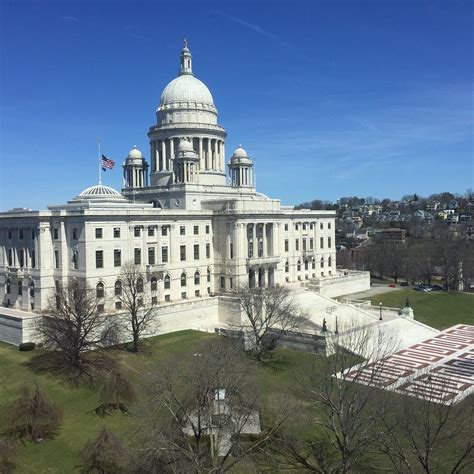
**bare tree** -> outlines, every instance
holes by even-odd
[[[55,436],[62,420],[62,411],[48,400],[36,384],[33,390],[29,385],[25,385],[20,388],[17,399],[7,408],[8,425],[7,432],[9,436],[23,440],[34,441],[51,438]]]
[[[394,280],[395,284],[397,283],[399,278],[405,274],[406,274],[406,257],[407,253],[404,244],[392,243],[386,243],[382,245],[383,249],[382,253],[387,263],[387,270],[389,274]]]
[[[14,442],[8,439],[0,437],[0,472],[5,474],[9,474],[13,472],[15,467],[15,462],[17,454],[17,450]]]
[[[194,354],[190,353],[179,359],[175,358],[162,363],[146,381],[146,393],[143,398],[143,409],[139,410],[138,455],[138,472],[223,472],[242,462],[247,461],[273,437],[279,426],[279,421],[260,431],[260,403],[254,363],[231,339],[219,338],[205,341],[196,347]]]
[[[124,377],[120,372],[113,370],[106,378],[101,392],[100,399],[101,403],[95,410],[96,415],[104,416],[110,414],[114,411],[120,410],[123,413],[129,413],[128,404],[136,402],[136,396],[134,388],[127,378]]]
[[[127,451],[121,441],[115,436],[104,428],[103,428],[97,438],[93,441],[89,441],[81,452],[82,465],[80,467],[83,474],[117,474],[129,472],[128,467],[129,459]]]
[[[145,291],[144,284],[146,280],[146,275],[140,271],[140,267],[129,262],[123,266],[119,279],[121,283],[121,288],[119,297],[125,312],[124,316],[125,322],[125,329],[132,338],[132,352],[138,352],[140,347],[140,343],[143,337],[156,333],[158,325],[158,317],[156,309],[157,301]]]
[[[282,455],[287,467],[301,468],[320,473],[372,472],[379,465],[374,456],[377,437],[377,405],[383,402],[378,385],[379,377],[383,371],[385,358],[397,349],[396,341],[386,337],[375,327],[358,327],[340,328],[340,334],[329,336],[328,344],[333,347],[333,355],[323,360],[319,359],[308,360],[301,369],[297,381],[296,394],[301,401],[301,406],[275,448]],[[310,432],[309,436],[301,436],[301,426],[305,426],[305,433]],[[355,356],[354,352],[365,357]]]
[[[112,360],[97,353],[93,354],[90,351],[109,345],[114,341],[117,330],[115,322],[110,318],[105,317],[98,309],[98,301],[94,291],[81,280],[73,280],[66,287],[56,288],[54,295],[50,298],[48,310],[37,326],[37,330],[46,346],[57,350],[54,355],[56,356],[54,369],[60,372],[71,380],[76,382],[83,379],[93,381],[98,371],[105,367],[111,369]]]
[[[308,323],[308,319],[303,315],[302,311],[293,300],[290,289],[280,286],[261,288],[240,287],[234,293],[240,304],[244,320],[241,326],[245,338],[249,342],[256,359],[260,361],[272,350],[279,339],[288,331],[296,330]]]
[[[429,374],[424,375],[425,392],[417,391],[417,397],[395,394],[386,394],[390,401],[383,406],[377,418],[379,426],[378,444],[382,453],[386,455],[397,472],[453,473],[471,472],[474,464],[474,410],[471,399],[455,405],[455,399],[442,403],[432,395],[437,394],[444,398],[444,394],[448,395],[449,385],[431,379]]]

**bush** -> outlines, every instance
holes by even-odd
[[[34,349],[35,347],[35,343],[31,342],[27,342],[25,343],[21,343],[19,346],[19,351],[30,351]]]

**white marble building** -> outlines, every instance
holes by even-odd
[[[64,205],[53,205],[42,211],[16,209],[0,214],[0,300],[4,306],[28,312],[44,310],[55,285],[65,284],[72,278],[85,279],[101,299],[105,313],[120,311],[118,277],[124,262],[132,261],[141,266],[146,276],[143,291],[166,307],[215,295],[222,295],[239,285],[266,286],[335,276],[335,215],[333,211],[295,210],[256,191],[253,174],[253,161],[242,147],[237,148],[227,162],[225,156],[226,131],[217,121],[217,112],[210,90],[193,75],[192,57],[186,43],[181,53],[179,75],[165,87],[156,113],[157,121],[149,130],[150,165],[136,147],[130,151],[124,162],[124,187],[121,192],[100,184],[86,189]]]

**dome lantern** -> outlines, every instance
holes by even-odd
[[[228,165],[230,174],[231,185],[235,187],[254,187],[253,169],[253,162],[240,144],[234,152]]]
[[[124,188],[140,188],[148,186],[148,166],[142,154],[135,145],[133,149],[128,154],[123,166]]]
[[[193,75],[192,68],[192,56],[190,51],[188,48],[188,44],[186,36],[184,38],[184,44],[180,57],[180,67],[179,76],[186,75]]]

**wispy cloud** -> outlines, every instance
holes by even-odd
[[[278,40],[277,36],[269,31],[261,27],[260,25],[248,22],[240,18],[221,12],[216,12],[217,14],[226,18],[260,35],[273,40]]]
[[[138,27],[131,25],[124,27],[124,29],[125,31],[128,36],[138,39],[145,39],[145,36],[143,35]]]
[[[79,22],[80,21],[79,18],[78,18],[74,16],[62,16],[61,19],[65,21]]]

